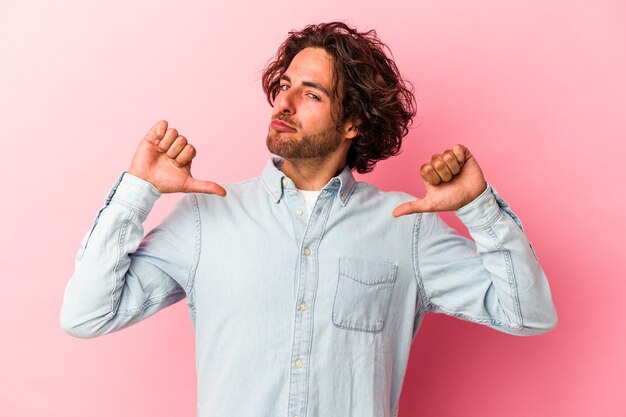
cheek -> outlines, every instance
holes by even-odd
[[[319,109],[315,109],[318,111],[312,112],[307,116],[310,121],[310,125],[315,127],[316,130],[327,130],[330,126],[334,126],[335,123],[328,110],[326,108],[322,111]]]

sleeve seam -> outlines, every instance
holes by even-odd
[[[194,249],[194,256],[190,268],[187,283],[185,290],[187,295],[188,304],[190,308],[195,309],[193,298],[191,294],[194,290],[196,274],[201,251],[202,237],[201,219],[198,200],[196,195],[192,193],[188,197],[193,208],[196,230]]]
[[[510,295],[513,302],[515,318],[512,328],[524,328],[523,319],[521,313],[521,309],[516,281],[510,251],[504,248],[504,247],[491,227],[487,229],[487,231],[494,242],[497,250],[501,253],[505,264],[509,285]]]
[[[419,265],[419,252],[418,248],[422,222],[423,217],[423,213],[419,213],[415,218],[413,238],[413,254],[414,278],[416,282],[420,299],[419,305],[416,309],[416,315],[423,314],[432,309],[432,305],[430,301],[427,297]]]
[[[134,213],[133,211],[129,211],[123,221],[119,231],[118,240],[118,247],[115,265],[113,271],[113,276],[114,282],[111,291],[111,306],[108,314],[111,319],[114,316],[119,306],[118,304],[121,297],[120,293],[118,298],[116,295],[118,286],[121,280],[119,270],[123,254],[123,249],[127,234],[127,230],[130,220]]]

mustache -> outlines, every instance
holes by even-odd
[[[279,120],[291,126],[292,127],[300,127],[298,123],[293,119],[287,115],[283,113],[279,113],[279,114],[273,116],[271,120]]]

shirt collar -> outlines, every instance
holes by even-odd
[[[261,177],[267,189],[276,203],[280,202],[283,195],[284,189],[289,188],[295,189],[293,181],[286,176],[282,171],[283,159],[278,157],[272,157],[266,164],[262,172]],[[332,178],[322,189],[337,191],[337,197],[341,205],[345,207],[356,187],[356,181],[350,168],[346,165],[343,169],[340,174]]]

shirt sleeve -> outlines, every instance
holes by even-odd
[[[68,333],[74,336],[84,338],[94,337],[124,328],[148,317],[160,310],[183,299],[193,280],[199,252],[199,219],[197,202],[193,194],[189,194],[179,202],[162,224],[143,237],[142,223],[161,194],[152,184],[128,173],[123,173],[107,197],[104,206],[97,215],[93,225],[82,241],[76,257],[74,272],[66,287],[60,317],[61,327]]]
[[[461,236],[446,224],[435,213],[424,213],[416,222],[414,249],[415,270],[425,300],[423,304],[426,311],[440,312],[466,320],[487,325],[501,331],[518,335],[528,335],[544,333],[556,325],[557,319],[547,279],[530,244],[527,239],[519,219],[492,187],[488,184],[486,190],[472,202],[456,211],[457,215],[468,228],[474,242]]]

